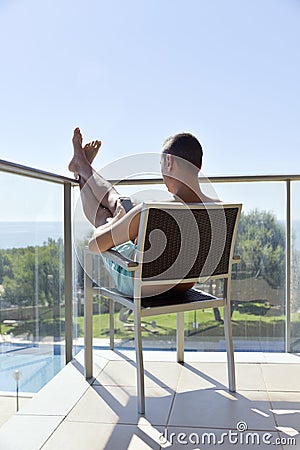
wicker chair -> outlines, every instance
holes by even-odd
[[[144,203],[142,208],[135,261],[129,260],[111,249],[104,254],[129,271],[133,272],[134,298],[123,295],[119,290],[96,286],[92,279],[92,254],[87,252],[85,258],[85,375],[87,379],[92,377],[92,296],[97,288],[104,297],[110,298],[110,348],[114,349],[114,302],[118,302],[134,312],[134,329],[137,375],[138,413],[144,414],[145,410],[144,376],[142,344],[141,317],[177,313],[177,362],[184,363],[184,312],[200,309],[224,307],[224,325],[228,367],[228,376],[229,390],[234,392],[236,388],[235,381],[234,353],[232,339],[230,305],[230,291],[232,264],[238,261],[234,254],[234,246],[241,209],[241,204],[186,204],[169,202],[167,203]],[[208,281],[212,279],[224,279],[223,297],[219,298],[194,288],[179,293],[169,289],[180,283]],[[141,296],[146,286],[153,288],[160,288],[163,292],[154,296]]]

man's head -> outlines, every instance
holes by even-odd
[[[189,133],[181,133],[170,137],[165,140],[163,147],[162,154],[169,154],[185,160],[193,164],[200,171],[202,164],[202,158],[203,154],[202,147],[200,143],[196,137]]]
[[[196,137],[189,133],[180,133],[166,139],[163,145],[161,157],[161,168],[164,181],[170,191],[172,192],[174,183],[182,182],[184,183],[192,178],[198,178],[198,173],[202,166],[202,159],[203,153],[201,144]]]

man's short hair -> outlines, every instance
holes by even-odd
[[[170,154],[181,158],[189,162],[198,168],[196,169],[201,169],[203,152],[202,147],[200,143],[196,137],[189,133],[180,133],[166,139],[163,146],[162,154]]]

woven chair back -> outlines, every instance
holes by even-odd
[[[200,206],[184,206],[180,208],[160,208],[150,207],[147,221],[143,252],[142,280],[150,279],[154,281],[165,280],[185,279],[203,277],[220,276],[228,274],[234,233],[239,211],[239,207],[232,206],[228,207],[222,205],[218,207]]]

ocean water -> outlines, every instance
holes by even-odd
[[[58,221],[56,222],[0,222],[0,249],[18,248],[30,246],[41,245],[46,242],[51,238],[55,240],[59,238],[63,238],[63,223]],[[92,229],[88,222],[80,222],[75,224],[74,233],[73,237],[82,239],[88,235],[88,231]],[[300,251],[300,220],[295,220],[292,225],[293,229],[293,243],[296,249]]]
[[[59,238],[63,238],[63,222],[0,222],[0,249],[18,248],[30,246],[41,245],[45,242],[47,242],[49,237],[55,240]]]

